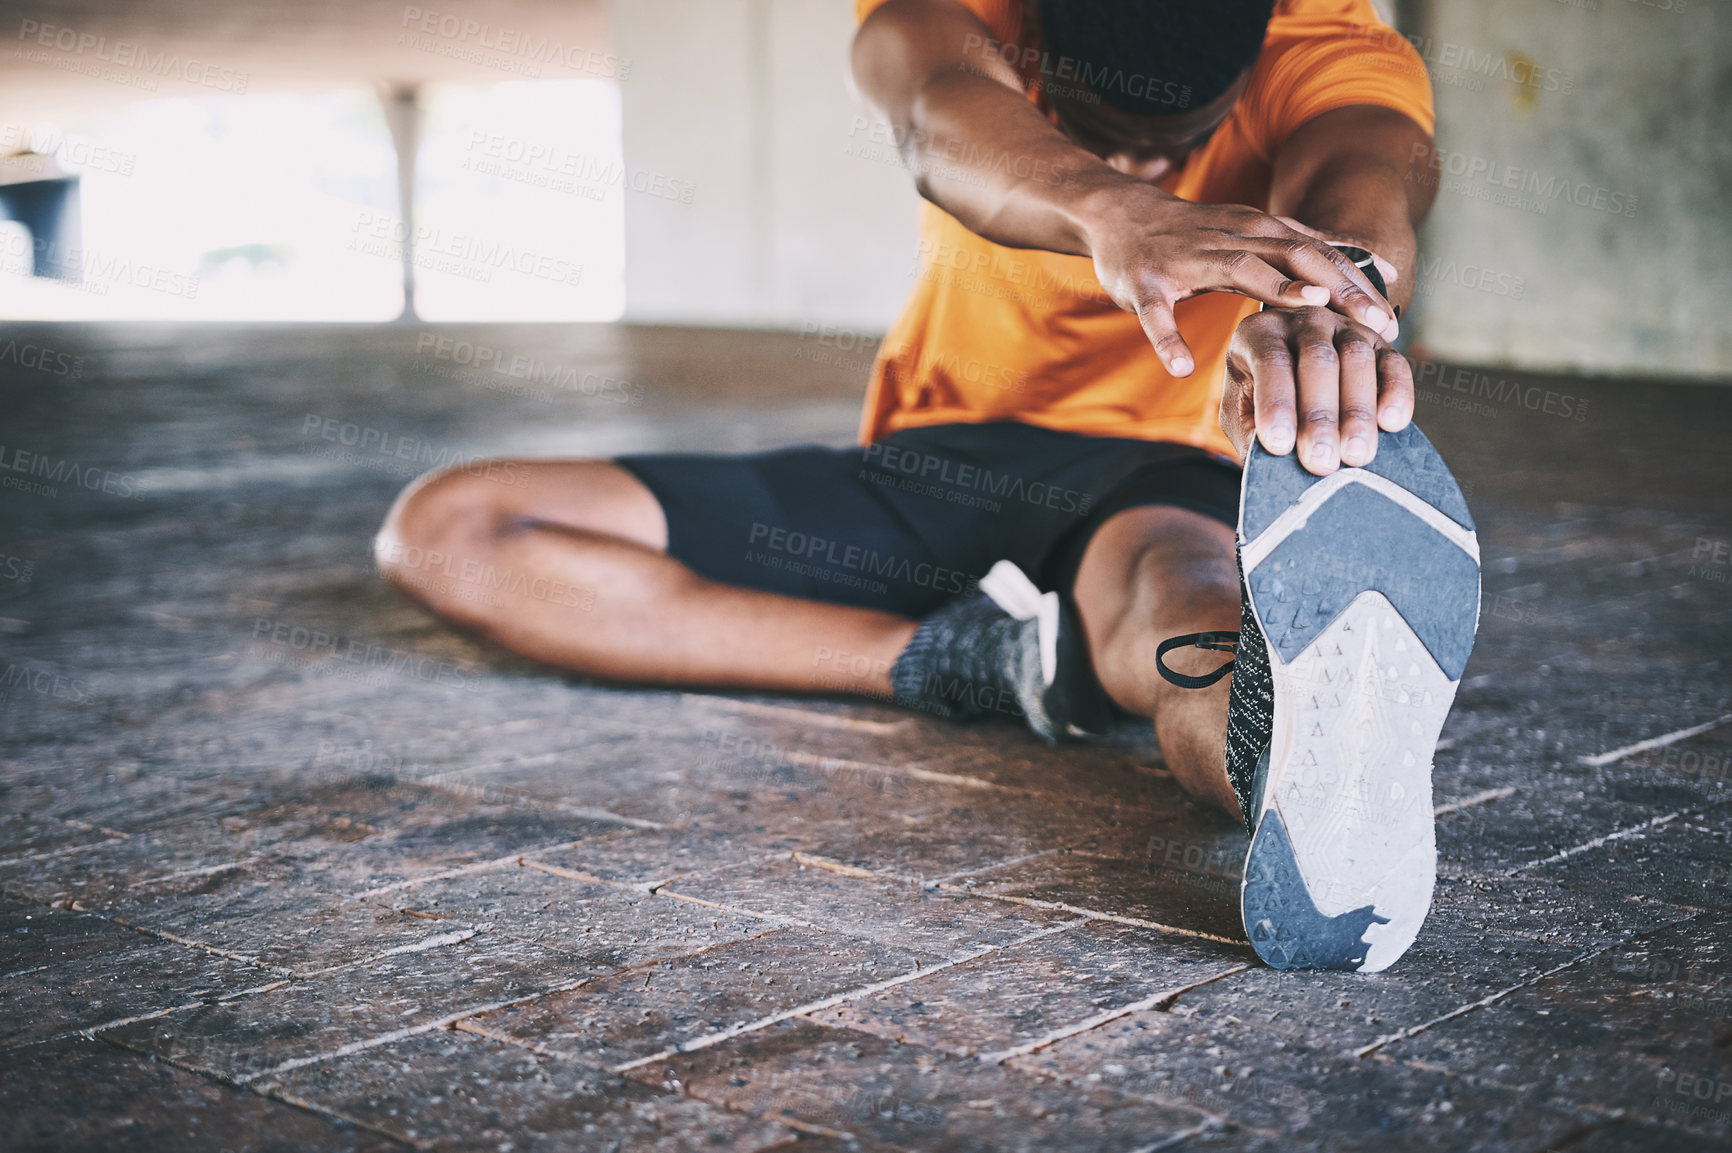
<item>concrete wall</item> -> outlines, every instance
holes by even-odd
[[[1715,0],[1421,0],[1417,12],[1420,46],[1432,73],[1445,163],[1438,198],[1424,235],[1427,263],[1417,284],[1427,293],[1414,315],[1414,335],[1445,359],[1528,368],[1694,376],[1732,376],[1732,128],[1732,3]]]
[[[917,195],[888,145],[860,156],[870,142],[857,126],[863,113],[847,80],[847,51],[854,27],[852,5],[839,0],[616,0],[611,13],[614,52],[633,62],[623,93],[624,145],[627,167],[695,183],[690,204],[643,194],[628,196],[626,212],[628,320],[797,327],[808,322],[881,329],[893,318],[912,283]]]

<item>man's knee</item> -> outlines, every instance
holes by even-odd
[[[1166,621],[1237,611],[1239,598],[1232,529],[1189,510],[1160,506],[1129,509],[1109,519],[1090,542],[1077,578],[1076,595],[1084,617],[1135,629]]]
[[[374,540],[374,560],[381,575],[398,585],[412,585],[418,573],[439,571],[454,560],[460,560],[479,552],[510,518],[510,510],[502,506],[500,488],[468,469],[454,468],[429,473],[411,484],[398,496]]]
[[[1226,612],[1237,614],[1240,602],[1237,571],[1232,553],[1205,548],[1177,549],[1158,544],[1151,545],[1140,560],[1137,573],[1153,596],[1143,599],[1143,606],[1157,617],[1204,615],[1213,616]]]

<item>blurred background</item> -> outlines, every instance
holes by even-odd
[[[1732,1139],[1727,947],[1732,928],[1732,295],[1732,0],[1401,0],[1382,10],[1426,60],[1439,108],[1437,190],[1403,339],[1417,365],[1416,418],[1459,480],[1476,522],[1483,578],[1478,638],[1434,765],[1439,875],[1432,918],[1410,960],[1380,976],[1271,974],[1238,948],[1240,828],[1184,799],[1146,725],[1055,749],[1012,723],[957,726],[830,693],[845,650],[818,647],[808,696],[621,686],[532,664],[440,619],[379,577],[374,534],[404,486],[438,468],[516,486],[529,472],[492,459],[854,444],[873,352],[915,282],[917,195],[891,141],[850,90],[851,0],[0,0],[0,1150],[725,1150],[1150,1149],[1708,1150]],[[408,587],[480,600],[524,575],[430,551]],[[576,613],[607,603],[579,585]]]
[[[85,3],[0,4],[0,269],[0,319],[239,321],[615,321],[781,329],[830,324],[870,333],[888,325],[913,281],[916,195],[892,145],[851,91],[845,62],[855,18],[847,0],[469,0],[460,7],[359,0]],[[1451,361],[1558,372],[1721,378],[1732,373],[1732,130],[1732,3],[1716,0],[1407,0],[1380,11],[1420,48],[1434,79],[1443,161],[1410,335],[1425,354]]]

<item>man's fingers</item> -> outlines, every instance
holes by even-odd
[[[1393,340],[1400,331],[1389,304],[1380,297],[1363,273],[1343,254],[1324,243],[1303,239],[1295,239],[1281,243],[1287,255],[1283,265],[1292,276],[1328,289],[1331,307],[1345,316],[1359,321],[1388,340]]]
[[[1329,309],[1263,312],[1242,322],[1229,349],[1222,412],[1230,436],[1242,437],[1246,417],[1252,418],[1257,439],[1274,456],[1295,451],[1304,469],[1323,477],[1342,467],[1365,467],[1375,459],[1379,430],[1398,432],[1412,420],[1415,390],[1410,364],[1396,350],[1363,327],[1343,319]]]
[[[1377,361],[1379,384],[1377,423],[1384,430],[1394,432],[1406,427],[1412,418],[1415,398],[1411,366],[1404,356],[1389,346],[1381,346],[1377,352]]]
[[[1297,375],[1297,405],[1300,422],[1297,440],[1297,452],[1304,467],[1316,475],[1326,475],[1336,470],[1340,462],[1341,370],[1331,328],[1325,324],[1304,324],[1293,337]]]
[[[1324,287],[1288,277],[1254,252],[1244,249],[1234,249],[1219,253],[1217,257],[1221,286],[1274,307],[1289,308],[1326,305],[1329,301],[1329,291]]]
[[[1246,351],[1248,355],[1256,433],[1264,448],[1273,455],[1284,455],[1295,447],[1297,425],[1295,398],[1296,389],[1293,360],[1284,332],[1267,328],[1258,328],[1246,333]]]
[[[1336,334],[1335,345],[1340,367],[1339,409],[1341,442],[1340,461],[1344,466],[1363,467],[1375,457],[1377,443],[1378,373],[1375,338],[1359,326],[1345,325]]]
[[[1316,230],[1292,217],[1276,215],[1274,218],[1286,226],[1309,237],[1333,244],[1347,244],[1370,251],[1368,246],[1356,239],[1337,234],[1333,235]],[[1399,278],[1399,273],[1395,266],[1374,252],[1371,252],[1372,260],[1383,278],[1386,285],[1393,285]]]
[[[1179,332],[1172,309],[1164,301],[1156,300],[1144,304],[1137,311],[1137,316],[1148,339],[1169,373],[1176,377],[1188,376],[1195,367],[1194,357]]]

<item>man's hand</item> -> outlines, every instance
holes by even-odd
[[[1222,429],[1244,459],[1254,435],[1271,454],[1282,455],[1296,448],[1301,465],[1316,475],[1328,475],[1341,465],[1364,466],[1375,456],[1378,429],[1397,432],[1411,421],[1415,400],[1409,363],[1379,334],[1324,307],[1266,310],[1243,320],[1229,345],[1220,417]]]
[[[1207,291],[1234,291],[1281,309],[1327,306],[1345,326],[1359,327],[1346,318],[1354,317],[1372,333],[1393,341],[1399,329],[1388,303],[1379,297],[1361,271],[1317,234],[1295,228],[1288,222],[1242,205],[1189,203],[1150,185],[1117,186],[1089,213],[1088,244],[1102,286],[1119,305],[1135,313],[1167,371],[1181,378],[1194,370],[1195,359],[1178,330],[1172,307],[1180,301]]]

